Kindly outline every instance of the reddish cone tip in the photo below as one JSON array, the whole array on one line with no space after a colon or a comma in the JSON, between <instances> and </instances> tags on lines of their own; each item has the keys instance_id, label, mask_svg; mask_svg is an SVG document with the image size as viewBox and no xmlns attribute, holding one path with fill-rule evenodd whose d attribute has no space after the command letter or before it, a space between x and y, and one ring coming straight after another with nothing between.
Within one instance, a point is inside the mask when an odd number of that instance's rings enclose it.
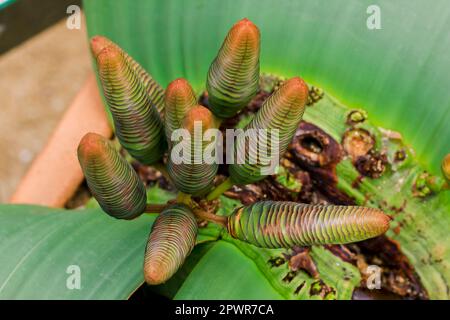
<instances>
[{"instance_id":1,"label":"reddish cone tip","mask_svg":"<svg viewBox=\"0 0 450 320\"><path fill-rule=\"evenodd\" d=\"M89 157L96 156L104 154L106 145L108 140L102 136L96 133L90 132L84 135L79 144L78 149L78 155L80 159L88 159Z\"/></svg>"},{"instance_id":2,"label":"reddish cone tip","mask_svg":"<svg viewBox=\"0 0 450 320\"><path fill-rule=\"evenodd\" d=\"M288 90L292 90L301 94L302 96L307 97L308 93L308 87L304 80L299 77L293 77L285 82L285 85Z\"/></svg>"},{"instance_id":3,"label":"reddish cone tip","mask_svg":"<svg viewBox=\"0 0 450 320\"><path fill-rule=\"evenodd\" d=\"M189 132L193 132L194 128L195 122L202 122L202 130L206 130L213 127L214 123L213 115L210 110L203 106L198 105L191 108L186 115L183 121L183 127L189 131Z\"/></svg>"},{"instance_id":4,"label":"reddish cone tip","mask_svg":"<svg viewBox=\"0 0 450 320\"><path fill-rule=\"evenodd\" d=\"M187 80L183 78L179 78L174 80L168 85L168 86L166 90L166 95L167 97L171 97L174 95L180 95L185 96L192 95L194 94L192 88Z\"/></svg>"},{"instance_id":5,"label":"reddish cone tip","mask_svg":"<svg viewBox=\"0 0 450 320\"><path fill-rule=\"evenodd\" d=\"M378 209L374 208L369 208L369 211L366 212L365 223L367 226L369 230L373 230L375 235L381 235L388 231L390 226L390 222L392 219L391 217L387 215L382 211Z\"/></svg>"},{"instance_id":6,"label":"reddish cone tip","mask_svg":"<svg viewBox=\"0 0 450 320\"><path fill-rule=\"evenodd\" d=\"M167 89L171 88L170 89L182 88L188 86L189 86L189 84L187 80L183 78L178 78L169 83Z\"/></svg>"},{"instance_id":7,"label":"reddish cone tip","mask_svg":"<svg viewBox=\"0 0 450 320\"><path fill-rule=\"evenodd\" d=\"M304 81L304 80L299 77L293 77L282 84L278 90L281 95L286 97L290 97L294 99L299 100L303 103L298 105L302 107L306 104L308 97L308 93L309 93L307 84Z\"/></svg>"},{"instance_id":8,"label":"reddish cone tip","mask_svg":"<svg viewBox=\"0 0 450 320\"><path fill-rule=\"evenodd\" d=\"M123 61L123 58L121 50L118 47L114 46L108 46L106 47L105 47L99 52L97 56L96 56L99 67L102 67L106 65L117 64L118 64Z\"/></svg>"},{"instance_id":9,"label":"reddish cone tip","mask_svg":"<svg viewBox=\"0 0 450 320\"><path fill-rule=\"evenodd\" d=\"M91 47L92 52L95 58L97 58L98 54L105 48L115 44L112 41L105 37L97 35L97 36L92 37L90 41Z\"/></svg>"},{"instance_id":10,"label":"reddish cone tip","mask_svg":"<svg viewBox=\"0 0 450 320\"><path fill-rule=\"evenodd\" d=\"M144 267L144 278L146 283L150 285L158 285L163 283L167 280L163 271L166 269L166 266L158 264L159 265L155 265L155 263L151 263L153 264L146 264Z\"/></svg>"},{"instance_id":11,"label":"reddish cone tip","mask_svg":"<svg viewBox=\"0 0 450 320\"><path fill-rule=\"evenodd\" d=\"M226 40L232 48L237 48L244 44L253 46L254 51L255 50L259 49L259 45L260 33L258 27L246 18L244 18L233 25L228 34Z\"/></svg>"},{"instance_id":12,"label":"reddish cone tip","mask_svg":"<svg viewBox=\"0 0 450 320\"><path fill-rule=\"evenodd\" d=\"M240 20L233 25L232 29L237 28L243 29L248 28L248 30L257 31L259 34L259 30L255 24L247 18L244 18Z\"/></svg>"}]
</instances>

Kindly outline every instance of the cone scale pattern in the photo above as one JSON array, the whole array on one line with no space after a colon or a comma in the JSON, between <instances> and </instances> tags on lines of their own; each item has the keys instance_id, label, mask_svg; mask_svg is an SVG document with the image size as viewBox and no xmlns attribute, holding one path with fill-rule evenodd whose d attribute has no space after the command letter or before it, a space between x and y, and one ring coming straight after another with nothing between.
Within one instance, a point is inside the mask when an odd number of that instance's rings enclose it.
<instances>
[{"instance_id":1,"label":"cone scale pattern","mask_svg":"<svg viewBox=\"0 0 450 320\"><path fill-rule=\"evenodd\" d=\"M91 48L96 59L97 55L105 48L109 46L114 46L119 50L121 50L125 58L134 71L137 76L143 84L146 89L148 94L152 101L152 102L162 117L164 112L164 89L144 70L145 69L131 57L116 44L109 39L105 37L101 36L96 36L91 39Z\"/></svg>"},{"instance_id":2,"label":"cone scale pattern","mask_svg":"<svg viewBox=\"0 0 450 320\"><path fill-rule=\"evenodd\" d=\"M147 165L154 164L160 160L166 148L166 140L164 134L163 122L153 99L149 94L145 85L139 77L126 55L121 49L114 45L110 45L103 48L97 53L96 57L99 74L102 84L104 95L112 115L114 121L116 134L121 144L134 158ZM93 49L98 50L95 46Z\"/></svg>"},{"instance_id":3,"label":"cone scale pattern","mask_svg":"<svg viewBox=\"0 0 450 320\"><path fill-rule=\"evenodd\" d=\"M190 139L182 138L179 142L175 143L168 158L167 170L174 184L179 191L196 196L202 196L211 189L218 169L218 162L207 163L204 158L205 150L211 146L211 141L203 141L203 135L207 129L214 128L215 124L212 113L205 107L198 105L189 110L183 121L182 127L187 132ZM179 150L183 150L182 155L182 161L175 162L174 158L176 154L180 154ZM201 134L195 135L195 128L196 122L200 133Z\"/></svg>"},{"instance_id":4,"label":"cone scale pattern","mask_svg":"<svg viewBox=\"0 0 450 320\"><path fill-rule=\"evenodd\" d=\"M119 154L108 140L97 134L93 133L89 133L84 136L79 145L78 150L78 158L89 188L103 210L110 215L119 219L132 219L138 216L144 212L146 207L146 192L143 184L136 173L128 162L123 158Z\"/></svg>"},{"instance_id":5,"label":"cone scale pattern","mask_svg":"<svg viewBox=\"0 0 450 320\"><path fill-rule=\"evenodd\" d=\"M145 252L144 265L144 277L146 282L151 285L155 285L163 283L172 277L183 263L192 250L195 245L198 228L196 220L190 209L184 205L177 204L166 208L156 219L152 227L147 244Z\"/></svg>"},{"instance_id":6,"label":"cone scale pattern","mask_svg":"<svg viewBox=\"0 0 450 320\"><path fill-rule=\"evenodd\" d=\"M279 89L272 94L264 103L253 119L246 127L244 131L251 129L264 130L260 132L268 132L266 137L259 140L258 144L250 143L248 139L243 135L237 137L235 145L235 162L229 165L229 170L230 176L234 183L242 185L259 181L265 177L261 170L263 166L268 165L270 159L278 162L279 159L272 159L273 143L277 143L279 150L279 157L284 154L295 133L303 115L308 96L308 88L304 81L298 77L294 77L284 82ZM273 129L278 130L279 135L277 140L270 140L270 133ZM245 163L239 164L237 160L239 153L244 155ZM257 163L250 163L250 159L258 159ZM266 151L262 153L261 146L266 146Z\"/></svg>"},{"instance_id":7,"label":"cone scale pattern","mask_svg":"<svg viewBox=\"0 0 450 320\"><path fill-rule=\"evenodd\" d=\"M228 218L228 231L233 237L259 247L270 248L291 248L295 245L304 246L331 244L342 244L364 240L383 234L389 227L390 218L379 209L353 206L313 205L290 202L261 201L248 206L239 208Z\"/></svg>"},{"instance_id":8,"label":"cone scale pattern","mask_svg":"<svg viewBox=\"0 0 450 320\"><path fill-rule=\"evenodd\" d=\"M187 80L180 78L171 82L166 89L165 100L165 111L166 109L165 123L166 137L168 141L169 145L171 145L171 135L174 130L181 128L183 120L189 110L197 104L197 100L194 92Z\"/></svg>"},{"instance_id":9,"label":"cone scale pattern","mask_svg":"<svg viewBox=\"0 0 450 320\"><path fill-rule=\"evenodd\" d=\"M246 106L255 95L258 89L259 75L260 35L258 28L252 22L247 19L242 19L233 26L226 37L215 59L211 65L207 77L207 88L209 105L214 115L220 118L228 118L233 116Z\"/></svg>"}]
</instances>

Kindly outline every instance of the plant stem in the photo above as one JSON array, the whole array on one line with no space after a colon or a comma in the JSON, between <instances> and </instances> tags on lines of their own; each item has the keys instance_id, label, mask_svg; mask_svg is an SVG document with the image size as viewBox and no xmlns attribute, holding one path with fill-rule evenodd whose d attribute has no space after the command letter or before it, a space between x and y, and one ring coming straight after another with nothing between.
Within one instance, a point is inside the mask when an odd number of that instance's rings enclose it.
<instances>
[{"instance_id":1,"label":"plant stem","mask_svg":"<svg viewBox=\"0 0 450 320\"><path fill-rule=\"evenodd\" d=\"M177 202L182 203L190 207L192 206L192 200L191 195L184 193L180 191L179 191L176 198Z\"/></svg>"},{"instance_id":2,"label":"plant stem","mask_svg":"<svg viewBox=\"0 0 450 320\"><path fill-rule=\"evenodd\" d=\"M209 201L217 199L217 198L233 186L234 184L229 176L226 180L225 180L220 184L211 192L207 195L206 199Z\"/></svg>"},{"instance_id":3,"label":"plant stem","mask_svg":"<svg viewBox=\"0 0 450 320\"><path fill-rule=\"evenodd\" d=\"M214 126L218 129L219 129L221 124L223 120L213 115Z\"/></svg>"},{"instance_id":4,"label":"plant stem","mask_svg":"<svg viewBox=\"0 0 450 320\"><path fill-rule=\"evenodd\" d=\"M205 211L201 209L197 208L198 209L191 209L197 218L218 224L226 228L228 219L227 217L221 216ZM146 208L145 213L161 213L169 204L147 204ZM177 198L182 198L180 202L186 204L186 201L191 201L190 195L185 194L181 192Z\"/></svg>"},{"instance_id":5,"label":"plant stem","mask_svg":"<svg viewBox=\"0 0 450 320\"><path fill-rule=\"evenodd\" d=\"M145 211L147 213L161 213L167 206L167 204L147 204Z\"/></svg>"},{"instance_id":6,"label":"plant stem","mask_svg":"<svg viewBox=\"0 0 450 320\"><path fill-rule=\"evenodd\" d=\"M228 218L224 216L220 216L200 209L194 209L194 214L199 218L203 220L207 220L207 221L215 223L220 225L226 228L227 226Z\"/></svg>"},{"instance_id":7,"label":"plant stem","mask_svg":"<svg viewBox=\"0 0 450 320\"><path fill-rule=\"evenodd\" d=\"M161 162L159 162L152 165L152 166L159 171L160 171L163 176L170 182L172 182L172 181L163 163Z\"/></svg>"}]
</instances>

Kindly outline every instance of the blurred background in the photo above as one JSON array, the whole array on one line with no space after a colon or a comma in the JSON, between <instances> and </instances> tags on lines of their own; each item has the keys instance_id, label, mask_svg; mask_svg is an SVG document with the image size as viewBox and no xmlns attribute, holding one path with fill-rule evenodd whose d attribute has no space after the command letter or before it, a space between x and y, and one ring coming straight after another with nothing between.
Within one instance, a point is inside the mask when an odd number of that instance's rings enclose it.
<instances>
[{"instance_id":1,"label":"blurred background","mask_svg":"<svg viewBox=\"0 0 450 320\"><path fill-rule=\"evenodd\" d=\"M68 29L66 25L68 15L67 11L68 5L77 5L81 7L81 1L68 0L40 0L38 7L35 0L0 0L0 127L2 131L0 135L0 203L7 201L34 158L42 148L65 111L84 83L91 69L86 30L83 16L80 29Z\"/></svg>"}]
</instances>

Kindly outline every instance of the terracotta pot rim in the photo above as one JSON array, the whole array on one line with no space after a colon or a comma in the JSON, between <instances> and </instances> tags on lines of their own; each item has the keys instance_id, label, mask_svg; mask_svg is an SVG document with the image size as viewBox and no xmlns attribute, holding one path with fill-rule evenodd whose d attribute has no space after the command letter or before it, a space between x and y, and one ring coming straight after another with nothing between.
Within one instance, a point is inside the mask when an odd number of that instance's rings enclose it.
<instances>
[{"instance_id":1,"label":"terracotta pot rim","mask_svg":"<svg viewBox=\"0 0 450 320\"><path fill-rule=\"evenodd\" d=\"M9 202L17 204L31 204L52 207L63 207L74 194L84 178L78 162L76 151L79 141L88 132L96 132L108 138L112 137L112 130L98 88L95 76L92 72L86 82L66 111L45 145L41 151L36 157L19 183Z\"/></svg>"}]
</instances>

